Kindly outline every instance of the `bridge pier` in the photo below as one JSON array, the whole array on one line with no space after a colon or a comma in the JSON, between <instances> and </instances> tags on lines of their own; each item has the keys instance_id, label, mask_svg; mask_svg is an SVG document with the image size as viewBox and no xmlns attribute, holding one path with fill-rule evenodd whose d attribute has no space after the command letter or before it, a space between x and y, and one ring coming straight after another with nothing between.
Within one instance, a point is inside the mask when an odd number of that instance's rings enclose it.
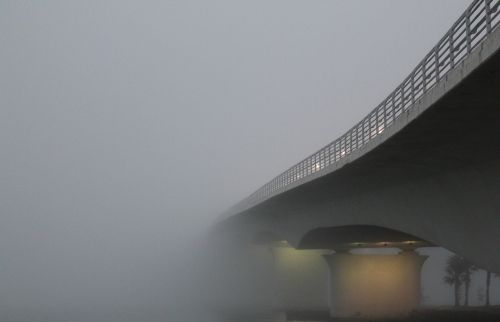
<instances>
[{"instance_id":1,"label":"bridge pier","mask_svg":"<svg viewBox=\"0 0 500 322\"><path fill-rule=\"evenodd\" d=\"M274 303L275 309L286 311L325 311L328 307L328 286L326 283L328 276L328 269L322 257L329 252L326 250L298 250L292 247L285 242L277 242L270 246L273 255L274 265L274 272L276 287L276 302Z\"/></svg>"},{"instance_id":2,"label":"bridge pier","mask_svg":"<svg viewBox=\"0 0 500 322\"><path fill-rule=\"evenodd\" d=\"M421 268L427 257L420 255L412 250L405 250L398 254L392 255L362 255L343 252L323 256L329 266L329 298L330 316L335 317L351 317L355 316L366 317L386 317L406 315L416 308L420 301L420 280Z\"/></svg>"}]
</instances>

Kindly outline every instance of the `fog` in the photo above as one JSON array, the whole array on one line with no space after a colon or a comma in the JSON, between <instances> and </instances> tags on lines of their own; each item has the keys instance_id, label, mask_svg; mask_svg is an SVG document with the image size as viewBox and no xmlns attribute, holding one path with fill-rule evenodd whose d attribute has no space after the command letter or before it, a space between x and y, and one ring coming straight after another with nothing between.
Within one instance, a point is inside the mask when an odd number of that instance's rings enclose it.
<instances>
[{"instance_id":1,"label":"fog","mask_svg":"<svg viewBox=\"0 0 500 322\"><path fill-rule=\"evenodd\" d=\"M211 1L11 1L0 1L0 308L2 312L39 310L95 312L101 310L165 310L189 298L179 296L181 281L190 280L185 258L197 256L198 243L219 214L288 167L342 134L380 102L406 76L468 5L468 0L370 1L296 0L262 1L215 0ZM445 288L439 299L451 296L451 288Z\"/></svg>"}]
</instances>

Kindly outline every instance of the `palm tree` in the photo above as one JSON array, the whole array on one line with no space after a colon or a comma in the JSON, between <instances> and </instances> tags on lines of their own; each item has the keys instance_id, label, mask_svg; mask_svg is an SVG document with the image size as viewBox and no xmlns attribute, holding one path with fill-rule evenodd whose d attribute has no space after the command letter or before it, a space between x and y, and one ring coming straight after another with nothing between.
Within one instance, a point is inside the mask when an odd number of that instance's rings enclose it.
<instances>
[{"instance_id":1,"label":"palm tree","mask_svg":"<svg viewBox=\"0 0 500 322\"><path fill-rule=\"evenodd\" d=\"M490 290L491 276L491 272L488 270L486 270L486 295L485 306L490 306Z\"/></svg>"},{"instance_id":2,"label":"palm tree","mask_svg":"<svg viewBox=\"0 0 500 322\"><path fill-rule=\"evenodd\" d=\"M445 270L446 274L443 279L445 283L449 284L454 286L454 304L456 307L460 306L460 290L463 280L463 276L465 269L464 263L461 257L455 255L448 258L447 263Z\"/></svg>"},{"instance_id":3,"label":"palm tree","mask_svg":"<svg viewBox=\"0 0 500 322\"><path fill-rule=\"evenodd\" d=\"M461 265L463 269L461 279L464 284L465 288L465 301L464 306L468 306L469 304L469 291L470 287L471 277L474 272L478 270L478 267L476 266L471 262L463 258L460 258L461 262L462 262Z\"/></svg>"},{"instance_id":4,"label":"palm tree","mask_svg":"<svg viewBox=\"0 0 500 322\"><path fill-rule=\"evenodd\" d=\"M491 271L487 270L486 271L486 295L485 306L490 306L490 293L491 275L492 275ZM495 276L500 276L497 274L495 274Z\"/></svg>"}]
</instances>

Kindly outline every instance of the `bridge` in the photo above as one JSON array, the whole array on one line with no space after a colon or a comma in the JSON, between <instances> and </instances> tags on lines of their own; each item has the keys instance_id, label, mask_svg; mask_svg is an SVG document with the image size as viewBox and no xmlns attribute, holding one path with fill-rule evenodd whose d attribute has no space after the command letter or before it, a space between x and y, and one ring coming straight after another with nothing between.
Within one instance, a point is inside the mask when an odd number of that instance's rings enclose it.
<instances>
[{"instance_id":1,"label":"bridge","mask_svg":"<svg viewBox=\"0 0 500 322\"><path fill-rule=\"evenodd\" d=\"M258 244L285 242L296 250L334 250L334 255L322 253L330 266L331 282L338 279L332 271L339 272L338 257L355 248L378 247L394 247L406 250L431 245L442 246L471 260L479 266L500 273L500 7L500 0L474 0L447 32L402 82L375 109L343 135L326 146L280 174L226 212L216 226L220 233ZM339 305L339 291L330 290L330 307Z\"/></svg>"}]
</instances>

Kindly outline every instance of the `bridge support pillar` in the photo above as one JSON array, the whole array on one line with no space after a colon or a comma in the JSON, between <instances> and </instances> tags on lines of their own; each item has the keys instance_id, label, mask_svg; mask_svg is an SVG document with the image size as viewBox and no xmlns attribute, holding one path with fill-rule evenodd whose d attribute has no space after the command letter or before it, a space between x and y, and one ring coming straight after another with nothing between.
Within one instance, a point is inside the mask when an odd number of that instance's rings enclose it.
<instances>
[{"instance_id":1,"label":"bridge support pillar","mask_svg":"<svg viewBox=\"0 0 500 322\"><path fill-rule=\"evenodd\" d=\"M411 250L406 250L397 255L362 255L346 253L337 253L324 256L329 266L329 296L330 316L335 317L351 317L355 316L366 317L388 317L406 315L418 306L420 301L420 276L422 266L427 257L422 256Z\"/></svg>"},{"instance_id":2,"label":"bridge support pillar","mask_svg":"<svg viewBox=\"0 0 500 322\"><path fill-rule=\"evenodd\" d=\"M285 311L325 311L328 307L328 287L326 282L328 277L328 268L322 257L329 252L326 250L298 250L283 243L282 244L276 243L272 248L274 263L276 290L276 297L275 308Z\"/></svg>"}]
</instances>

